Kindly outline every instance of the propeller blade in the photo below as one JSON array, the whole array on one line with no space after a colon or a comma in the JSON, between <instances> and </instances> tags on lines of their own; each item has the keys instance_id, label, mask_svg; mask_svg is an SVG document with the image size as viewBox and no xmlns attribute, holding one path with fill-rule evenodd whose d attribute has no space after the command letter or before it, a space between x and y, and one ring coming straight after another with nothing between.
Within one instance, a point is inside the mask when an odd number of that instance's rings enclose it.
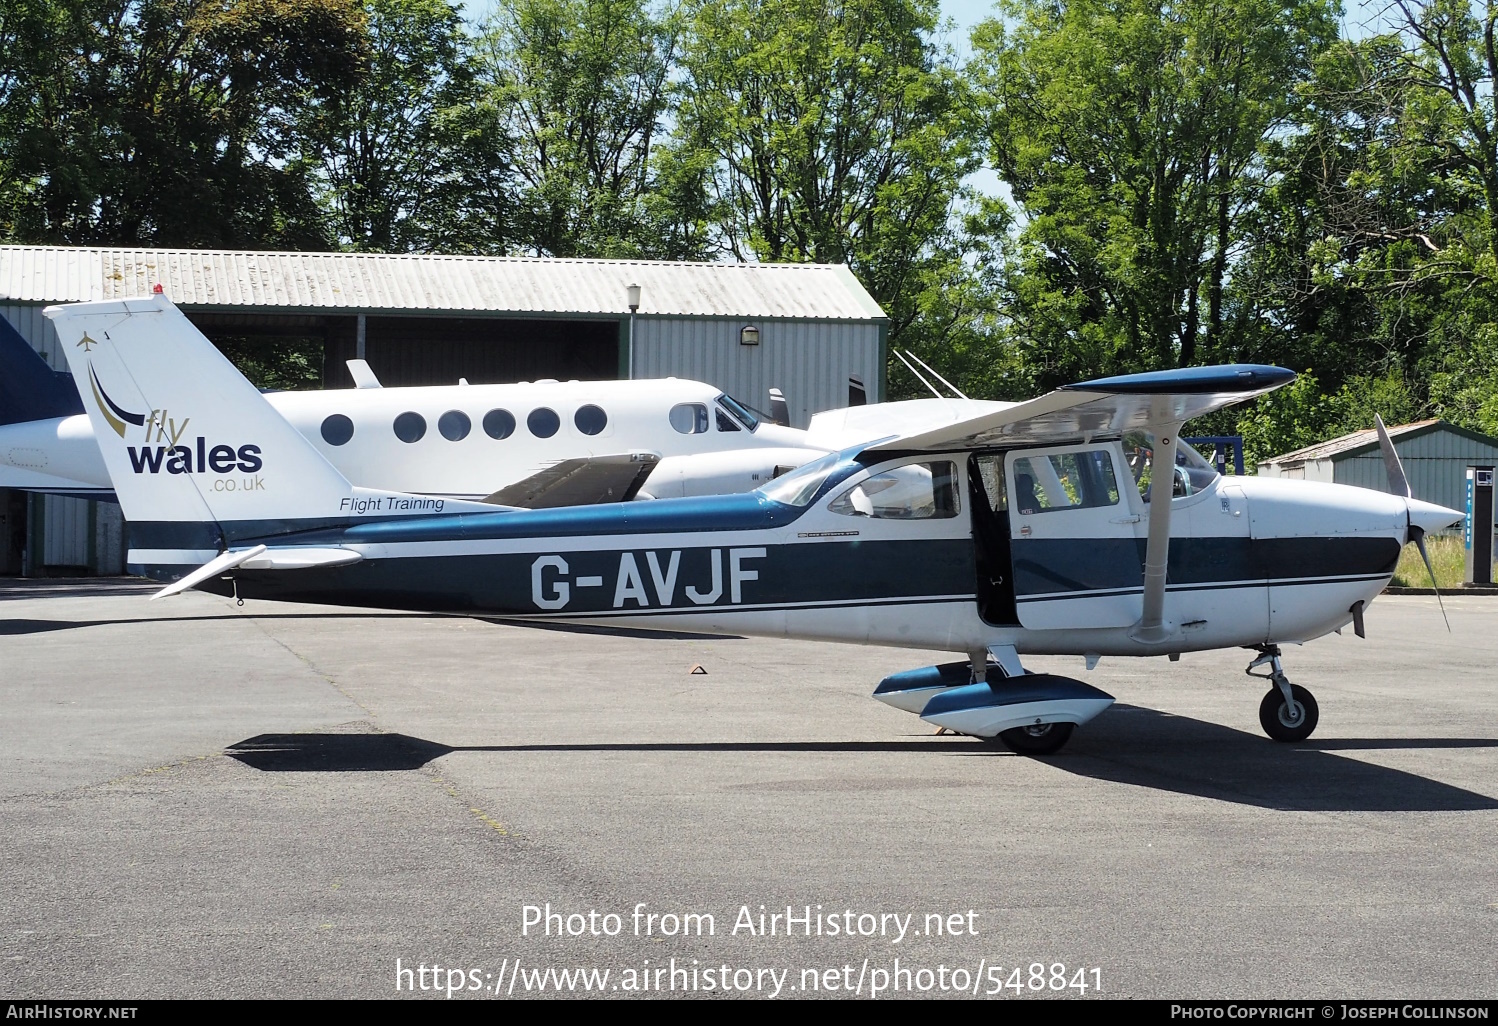
<instances>
[{"instance_id":1,"label":"propeller blade","mask_svg":"<svg viewBox=\"0 0 1498 1026\"><path fill-rule=\"evenodd\" d=\"M1451 632L1449 620L1444 610L1444 604L1439 591L1432 563L1425 544L1425 532L1420 528L1412 524L1409 528L1410 540L1414 542L1425 564L1431 581L1432 589L1435 593L1438 600L1438 605L1441 611L1449 633Z\"/></svg>"},{"instance_id":2,"label":"propeller blade","mask_svg":"<svg viewBox=\"0 0 1498 1026\"><path fill-rule=\"evenodd\" d=\"M771 417L774 423L781 426L790 426L790 419L787 402L783 393L779 388L771 388L769 392Z\"/></svg>"},{"instance_id":3,"label":"propeller blade","mask_svg":"<svg viewBox=\"0 0 1498 1026\"><path fill-rule=\"evenodd\" d=\"M1375 414L1375 422L1379 443L1389 482L1391 493L1407 499L1412 497L1412 491L1398 455L1380 415Z\"/></svg>"}]
</instances>

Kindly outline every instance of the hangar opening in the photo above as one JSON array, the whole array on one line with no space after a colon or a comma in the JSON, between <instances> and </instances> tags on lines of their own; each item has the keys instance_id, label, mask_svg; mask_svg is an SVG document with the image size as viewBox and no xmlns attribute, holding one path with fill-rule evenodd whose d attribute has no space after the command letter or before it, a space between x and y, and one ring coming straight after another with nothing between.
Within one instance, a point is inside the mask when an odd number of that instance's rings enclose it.
<instances>
[{"instance_id":1,"label":"hangar opening","mask_svg":"<svg viewBox=\"0 0 1498 1026\"><path fill-rule=\"evenodd\" d=\"M279 315L235 312L188 312L193 323L260 388L353 388L346 361L363 357L385 386L448 385L464 377L473 385L543 379L609 380L621 376L621 322L617 319L577 319L555 318ZM361 319L364 338L360 346Z\"/></svg>"}]
</instances>

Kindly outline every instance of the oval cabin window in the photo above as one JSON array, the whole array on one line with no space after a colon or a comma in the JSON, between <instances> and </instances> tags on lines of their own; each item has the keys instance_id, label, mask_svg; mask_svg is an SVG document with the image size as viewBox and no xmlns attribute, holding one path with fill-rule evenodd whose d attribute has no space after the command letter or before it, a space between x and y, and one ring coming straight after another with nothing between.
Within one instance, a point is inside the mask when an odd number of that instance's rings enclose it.
<instances>
[{"instance_id":1,"label":"oval cabin window","mask_svg":"<svg viewBox=\"0 0 1498 1026\"><path fill-rule=\"evenodd\" d=\"M538 438L549 438L556 434L560 426L560 418L556 412L548 408L543 408L534 409L527 418L527 426L531 433Z\"/></svg>"},{"instance_id":2,"label":"oval cabin window","mask_svg":"<svg viewBox=\"0 0 1498 1026\"><path fill-rule=\"evenodd\" d=\"M423 437L426 431L426 421L420 414L413 412L405 412L396 417L393 426L395 435L402 441L408 443L415 443Z\"/></svg>"},{"instance_id":3,"label":"oval cabin window","mask_svg":"<svg viewBox=\"0 0 1498 1026\"><path fill-rule=\"evenodd\" d=\"M340 446L350 441L354 433L354 427L350 418L341 414L333 414L324 419L321 426L321 434L323 438L329 445Z\"/></svg>"},{"instance_id":4,"label":"oval cabin window","mask_svg":"<svg viewBox=\"0 0 1498 1026\"><path fill-rule=\"evenodd\" d=\"M439 418L438 427L443 437L450 441L459 441L463 439L471 432L471 420L464 412L452 410L445 413Z\"/></svg>"},{"instance_id":5,"label":"oval cabin window","mask_svg":"<svg viewBox=\"0 0 1498 1026\"><path fill-rule=\"evenodd\" d=\"M515 417L507 410L495 409L488 412L484 417L482 423L486 434L493 439L500 440L506 439L514 432L516 425Z\"/></svg>"},{"instance_id":6,"label":"oval cabin window","mask_svg":"<svg viewBox=\"0 0 1498 1026\"><path fill-rule=\"evenodd\" d=\"M574 415L574 422L577 428L581 433L591 436L600 434L606 427L608 422L607 414L600 406L589 404L579 408Z\"/></svg>"}]
</instances>

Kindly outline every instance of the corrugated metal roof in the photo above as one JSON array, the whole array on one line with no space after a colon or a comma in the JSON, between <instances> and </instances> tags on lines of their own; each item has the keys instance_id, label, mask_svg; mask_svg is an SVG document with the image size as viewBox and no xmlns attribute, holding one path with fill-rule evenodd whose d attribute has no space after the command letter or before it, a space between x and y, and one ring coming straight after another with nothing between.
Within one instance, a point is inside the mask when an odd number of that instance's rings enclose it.
<instances>
[{"instance_id":1,"label":"corrugated metal roof","mask_svg":"<svg viewBox=\"0 0 1498 1026\"><path fill-rule=\"evenodd\" d=\"M1320 460L1354 455L1363 450L1375 450L1379 447L1376 429L1366 429L1270 458L1261 462L1285 465L1291 465ZM1391 442L1437 430L1444 430L1493 445L1498 441L1437 419L1431 419L1388 428Z\"/></svg>"},{"instance_id":2,"label":"corrugated metal roof","mask_svg":"<svg viewBox=\"0 0 1498 1026\"><path fill-rule=\"evenodd\" d=\"M173 302L186 307L370 311L453 311L518 314L628 315L627 285L641 285L641 315L712 316L869 321L886 315L848 269L841 265L686 263L640 261L330 253L0 246L0 300L32 304L143 297L159 282Z\"/></svg>"}]
</instances>

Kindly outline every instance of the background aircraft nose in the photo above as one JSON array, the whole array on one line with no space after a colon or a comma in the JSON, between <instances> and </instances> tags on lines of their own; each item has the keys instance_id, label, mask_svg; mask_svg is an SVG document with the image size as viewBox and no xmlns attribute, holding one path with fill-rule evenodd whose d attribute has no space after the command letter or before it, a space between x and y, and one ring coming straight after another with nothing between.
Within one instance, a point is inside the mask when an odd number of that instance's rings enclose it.
<instances>
[{"instance_id":1,"label":"background aircraft nose","mask_svg":"<svg viewBox=\"0 0 1498 1026\"><path fill-rule=\"evenodd\" d=\"M1406 498L1410 527L1417 528L1425 534L1446 529L1465 519L1464 513L1424 501Z\"/></svg>"}]
</instances>

